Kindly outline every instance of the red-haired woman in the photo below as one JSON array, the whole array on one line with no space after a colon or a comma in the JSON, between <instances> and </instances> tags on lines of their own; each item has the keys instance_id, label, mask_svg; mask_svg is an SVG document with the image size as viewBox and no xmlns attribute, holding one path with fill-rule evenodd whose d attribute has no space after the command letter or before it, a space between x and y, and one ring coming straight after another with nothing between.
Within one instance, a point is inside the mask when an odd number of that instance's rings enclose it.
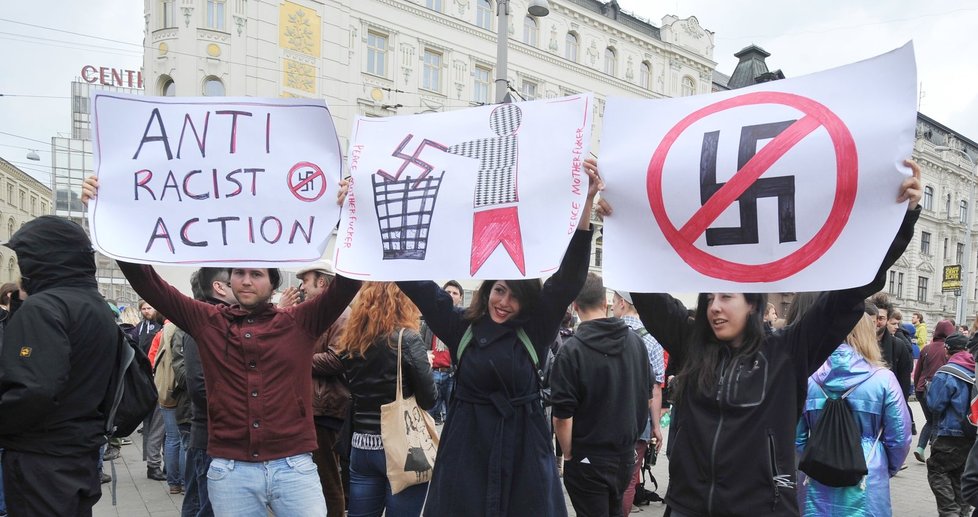
<instances>
[{"instance_id":1,"label":"red-haired woman","mask_svg":"<svg viewBox=\"0 0 978 517\"><path fill-rule=\"evenodd\" d=\"M418 333L419 310L393 283L373 282L364 284L339 339L337 350L344 364L353 400L353 436L350 461L349 517L379 516L386 511L387 515L406 517L420 515L428 484L418 484L392 495L387 477L386 460L380 433L380 407L395 399L397 371L397 342L403 332L401 357L404 397L414 396L421 409L433 408L437 395L431 368L426 356L426 348Z\"/></svg>"}]
</instances>

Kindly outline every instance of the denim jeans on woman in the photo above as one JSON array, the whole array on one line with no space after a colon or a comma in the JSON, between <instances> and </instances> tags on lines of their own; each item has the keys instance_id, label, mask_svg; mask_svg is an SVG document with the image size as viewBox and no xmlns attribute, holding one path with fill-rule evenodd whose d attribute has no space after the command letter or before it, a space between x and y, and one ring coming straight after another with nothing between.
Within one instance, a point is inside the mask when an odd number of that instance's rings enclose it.
<instances>
[{"instance_id":1,"label":"denim jeans on woman","mask_svg":"<svg viewBox=\"0 0 978 517\"><path fill-rule=\"evenodd\" d=\"M185 470L186 449L189 438L189 424L177 424L176 408L161 407L165 434L163 449L164 460L168 485L172 487L182 487L184 483L183 474Z\"/></svg>"},{"instance_id":2,"label":"denim jeans on woman","mask_svg":"<svg viewBox=\"0 0 978 517\"><path fill-rule=\"evenodd\" d=\"M403 517L412 517L420 515L427 493L428 483L415 485L392 495L387 476L385 450L366 450L353 447L351 452L350 475L350 487L348 517L378 517L386 511L386 516Z\"/></svg>"},{"instance_id":3,"label":"denim jeans on woman","mask_svg":"<svg viewBox=\"0 0 978 517\"><path fill-rule=\"evenodd\" d=\"M207 475L207 488L214 515L218 517L267 517L269 508L278 516L313 517L326 517L325 501L315 464L309 452L288 457L261 462L247 462L213 457Z\"/></svg>"}]
</instances>

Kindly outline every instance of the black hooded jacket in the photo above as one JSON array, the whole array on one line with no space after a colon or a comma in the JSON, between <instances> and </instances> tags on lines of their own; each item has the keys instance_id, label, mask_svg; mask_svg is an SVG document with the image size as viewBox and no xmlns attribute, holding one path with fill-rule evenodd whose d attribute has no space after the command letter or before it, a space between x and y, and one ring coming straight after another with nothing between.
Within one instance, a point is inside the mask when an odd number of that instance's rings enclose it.
<instances>
[{"instance_id":1,"label":"black hooded jacket","mask_svg":"<svg viewBox=\"0 0 978 517\"><path fill-rule=\"evenodd\" d=\"M54 455L67 455L91 452L104 443L105 405L118 347L118 329L108 305L97 289L94 255L90 241L81 226L56 216L43 216L25 224L7 244L17 255L24 289L28 297L7 324L0 356L0 447L18 451Z\"/></svg>"},{"instance_id":2,"label":"black hooded jacket","mask_svg":"<svg viewBox=\"0 0 978 517\"><path fill-rule=\"evenodd\" d=\"M557 418L574 418L571 450L575 459L590 456L616 457L634 450L635 443L642 434L649 416L649 402L652 392L652 380L647 352L643 340L621 320L613 317L582 322L574 335L566 339L558 352L550 378L553 415Z\"/></svg>"}]
</instances>

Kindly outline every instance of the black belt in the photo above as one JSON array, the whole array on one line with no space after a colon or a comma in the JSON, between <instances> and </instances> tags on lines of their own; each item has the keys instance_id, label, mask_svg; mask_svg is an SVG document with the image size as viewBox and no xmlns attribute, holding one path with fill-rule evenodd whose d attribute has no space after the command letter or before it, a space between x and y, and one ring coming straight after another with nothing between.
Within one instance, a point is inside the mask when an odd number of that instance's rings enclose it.
<instances>
[{"instance_id":1,"label":"black belt","mask_svg":"<svg viewBox=\"0 0 978 517\"><path fill-rule=\"evenodd\" d=\"M453 371L453 367L433 367L432 370L436 372L449 373Z\"/></svg>"}]
</instances>

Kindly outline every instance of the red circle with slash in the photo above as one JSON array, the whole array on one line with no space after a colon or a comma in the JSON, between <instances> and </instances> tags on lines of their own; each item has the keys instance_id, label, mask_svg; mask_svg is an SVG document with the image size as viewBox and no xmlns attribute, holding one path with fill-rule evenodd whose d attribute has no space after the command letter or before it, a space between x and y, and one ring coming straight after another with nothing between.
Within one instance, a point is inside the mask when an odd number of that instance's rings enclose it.
<instances>
[{"instance_id":1,"label":"red circle with slash","mask_svg":"<svg viewBox=\"0 0 978 517\"><path fill-rule=\"evenodd\" d=\"M857 190L858 160L855 142L847 126L827 107L807 97L783 92L754 92L727 99L704 107L685 117L666 134L654 153L648 167L647 188L651 210L665 238L687 264L703 275L736 282L771 282L792 276L822 257L842 233L853 210ZM826 222L809 242L783 258L760 264L744 264L722 259L696 247L695 242L717 218L748 188L783 155L813 131L823 126L830 137L836 158L836 186L833 204ZM661 186L665 161L672 146L687 128L699 120L727 109L763 104L775 104L787 106L801 111L805 115L768 143L727 182L680 228L676 228L666 212Z\"/></svg>"},{"instance_id":2,"label":"red circle with slash","mask_svg":"<svg viewBox=\"0 0 978 517\"><path fill-rule=\"evenodd\" d=\"M310 202L316 201L326 192L327 184L325 175L321 168L313 163L304 161L298 163L291 168L288 175L288 180L289 188L293 195L301 201ZM304 178L299 179L297 172L305 169L311 169L312 174L308 175ZM299 191L308 185L311 187L309 191L303 192ZM320 188L315 189L317 179L321 180Z\"/></svg>"}]
</instances>

